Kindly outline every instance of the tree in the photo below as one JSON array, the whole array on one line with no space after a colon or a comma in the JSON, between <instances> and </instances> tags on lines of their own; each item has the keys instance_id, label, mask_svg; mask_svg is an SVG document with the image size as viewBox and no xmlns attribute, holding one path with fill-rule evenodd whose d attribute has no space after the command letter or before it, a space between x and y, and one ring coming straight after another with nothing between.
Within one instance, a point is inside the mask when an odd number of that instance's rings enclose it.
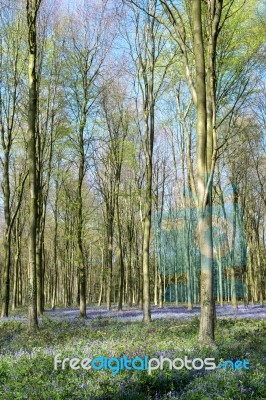
<instances>
[{"instance_id":1,"label":"tree","mask_svg":"<svg viewBox=\"0 0 266 400\"><path fill-rule=\"evenodd\" d=\"M37 189L37 176L36 153L36 142L37 102L37 77L36 72L37 50L37 35L36 22L39 9L41 4L41 0L27 0L26 8L27 12L28 38L29 57L28 66L29 81L28 123L28 138L27 136L28 156L29 179L30 189L30 223L29 246L29 277L28 300L29 304L28 313L28 321L29 329L33 330L38 327L37 308L37 296L36 273L36 239L37 217L37 198L38 194Z\"/></svg>"},{"instance_id":2,"label":"tree","mask_svg":"<svg viewBox=\"0 0 266 400\"><path fill-rule=\"evenodd\" d=\"M140 92L140 97L136 99L137 106L141 104L141 113L137 110L138 119L137 123L145 161L145 186L144 205L141 211L142 215L142 228L143 232L142 255L143 289L143 321L148 324L151 318L150 307L150 253L152 210L153 153L155 133L155 110L156 102L160 96L165 76L172 61L169 57L164 58L162 54L165 50L166 43L163 39L163 34L160 29L161 27L156 18L157 8L157 1L146 0L142 2L142 9L146 11L142 17L140 10L133 10L135 30L134 47L130 44L131 50L131 55L135 64L135 72L138 79L135 83L135 87L136 93ZM130 38L127 39L130 43Z\"/></svg>"},{"instance_id":3,"label":"tree","mask_svg":"<svg viewBox=\"0 0 266 400\"><path fill-rule=\"evenodd\" d=\"M95 5L92 12L91 5L88 4L82 11L82 20L80 16L81 9L77 9L73 14L70 26L70 35L65 46L66 61L67 61L65 72L66 79L70 79L70 84L66 91L69 102L69 117L72 122L75 133L74 143L78 154L77 210L77 233L78 255L79 295L80 309L80 316L86 317L86 265L83 244L83 231L84 227L83 220L83 191L84 181L87 169L87 156L91 138L89 131L89 113L91 112L98 94L98 90L96 86L96 82L107 54L109 46L112 41L112 35L108 38L109 31L108 20L108 15L106 15L106 2L101 4Z\"/></svg>"},{"instance_id":4,"label":"tree","mask_svg":"<svg viewBox=\"0 0 266 400\"><path fill-rule=\"evenodd\" d=\"M1 161L3 168L3 181L2 185L4 200L4 213L5 221L4 244L4 274L2 296L2 304L1 317L7 317L9 309L10 291L11 259L11 246L12 230L20 207L27 174L23 169L21 172L20 186L16 184L12 194L12 186L10 181L12 181L11 168L10 168L14 139L19 130L18 115L18 105L21 98L21 87L20 82L24 72L23 60L24 52L23 39L24 29L23 22L19 20L16 12L12 13L8 8L1 15L2 24L1 31L2 40L0 60L1 66L0 115L1 141L3 153L3 159L1 156Z\"/></svg>"},{"instance_id":5,"label":"tree","mask_svg":"<svg viewBox=\"0 0 266 400\"><path fill-rule=\"evenodd\" d=\"M186 5L192 28L193 51L195 67L195 85L193 81L191 67L189 61L188 51L186 47L187 33L187 27L176 5L160 0L170 22L174 28L178 45L182 55L187 79L193 101L196 108L197 116L196 132L197 140L197 152L196 156L197 172L198 221L199 244L201 255L201 313L199 339L200 343L213 344L214 340L214 323L215 309L213 295L213 255L212 232L212 186L216 155L216 90L215 86L216 78L216 58L217 40L220 29L223 1L211 1L203 5L202 0L194 0Z\"/></svg>"}]
</instances>

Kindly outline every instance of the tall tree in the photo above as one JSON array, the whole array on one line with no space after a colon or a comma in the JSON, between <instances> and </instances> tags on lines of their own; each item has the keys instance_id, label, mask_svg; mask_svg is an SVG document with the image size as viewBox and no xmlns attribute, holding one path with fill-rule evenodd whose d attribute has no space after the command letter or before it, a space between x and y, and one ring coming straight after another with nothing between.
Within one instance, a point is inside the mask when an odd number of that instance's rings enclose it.
<instances>
[{"instance_id":1,"label":"tall tree","mask_svg":"<svg viewBox=\"0 0 266 400\"><path fill-rule=\"evenodd\" d=\"M146 324L151 320L150 303L150 253L152 210L153 154L155 135L155 107L163 85L165 76L172 61L169 57L163 58L166 43L163 39L163 33L160 29L161 27L156 18L158 1L144 0L141 8L146 11L143 17L139 9L134 10L135 39L134 48L131 44L131 55L135 63L135 72L137 77L136 88L137 93L140 92L140 98L137 99L137 106L141 104L141 113L137 110L138 119L137 123L139 130L145 162L145 190L143 210L141 210L143 235L142 252L143 292L143 319ZM129 43L131 38L128 38Z\"/></svg>"},{"instance_id":2,"label":"tall tree","mask_svg":"<svg viewBox=\"0 0 266 400\"><path fill-rule=\"evenodd\" d=\"M29 182L30 186L30 223L29 246L29 274L28 297L28 325L31 330L38 328L37 307L37 296L36 273L36 250L37 206L37 198L38 194L37 189L37 176L36 153L36 142L37 102L37 76L36 72L37 50L37 32L36 23L39 9L41 4L41 0L27 0L26 6L28 31L28 50L29 48L28 75L29 96L28 105L28 136L27 138L28 154Z\"/></svg>"},{"instance_id":3,"label":"tall tree","mask_svg":"<svg viewBox=\"0 0 266 400\"><path fill-rule=\"evenodd\" d=\"M10 165L14 140L19 128L18 119L18 106L21 99L21 88L20 81L25 69L22 60L25 55L23 44L24 26L22 21L18 17L18 12L12 12L8 7L5 11L1 10L0 16L2 25L0 33L1 37L0 63L1 67L0 84L1 84L0 95L0 118L1 140L3 155L1 161L3 168L3 180L2 185L4 201L4 216L5 220L4 239L4 267L2 295L2 304L1 317L8 317L10 294L11 254L11 245L12 229L21 203L22 195L27 174L22 169L20 185L16 185L12 194L12 177Z\"/></svg>"},{"instance_id":4,"label":"tall tree","mask_svg":"<svg viewBox=\"0 0 266 400\"><path fill-rule=\"evenodd\" d=\"M78 7L73 13L70 25L68 41L65 45L66 53L66 79L70 79L70 84L66 91L69 102L69 117L72 122L75 133L74 144L78 154L77 208L77 236L79 291L80 316L86 317L86 264L84 251L83 234L84 229L83 190L85 177L88 165L87 156L91 141L92 134L89 128L92 125L89 119L89 115L92 110L98 94L96 82L100 73L114 34L110 32L110 21L107 8L107 3L104 1L94 5L89 2L85 7L85 2L82 9Z\"/></svg>"},{"instance_id":5,"label":"tall tree","mask_svg":"<svg viewBox=\"0 0 266 400\"><path fill-rule=\"evenodd\" d=\"M196 156L197 172L198 219L199 243L201 255L201 310L199 342L211 344L214 342L214 327L215 309L213 295L213 256L212 233L212 186L214 169L216 158L216 98L215 93L216 71L216 52L223 2L222 0L210 1L206 4L199 0L194 0L186 5L187 11L191 22L193 38L193 51L195 67L195 85L194 82L186 44L187 36L187 27L178 8L174 3L161 0L162 5L175 31L175 37L181 52L185 69L185 73L197 114L196 132L197 142L197 152Z\"/></svg>"}]
</instances>

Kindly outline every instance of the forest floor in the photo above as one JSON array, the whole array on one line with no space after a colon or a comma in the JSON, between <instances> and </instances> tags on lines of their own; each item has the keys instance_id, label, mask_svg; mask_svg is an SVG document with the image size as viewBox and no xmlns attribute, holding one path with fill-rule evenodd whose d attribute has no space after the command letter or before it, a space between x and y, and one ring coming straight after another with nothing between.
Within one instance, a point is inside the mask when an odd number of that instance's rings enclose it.
<instances>
[{"instance_id":1,"label":"forest floor","mask_svg":"<svg viewBox=\"0 0 266 400\"><path fill-rule=\"evenodd\" d=\"M164 400L169 399L192 400L238 400L251 399L266 400L266 335L265 306L251 305L246 309L241 305L234 312L228 304L224 307L217 306L216 348L201 347L198 343L199 315L199 306L189 312L182 306L167 305L162 310L152 306L152 322L148 326L142 323L141 311L137 309L129 309L119 312L115 309L107 312L103 307L88 307L88 320L78 318L78 309L57 309L53 311L46 311L40 322L38 331L30 334L27 329L25 309L12 312L10 318L0 320L0 400L7 400L127 400ZM78 357L76 358L114 357L118 359L126 355L128 359L150 357L167 357L171 359L188 357L190 359L211 357L215 359L216 365L227 360L248 360L250 369L217 368L213 370L191 370L183 368L179 370L169 369L167 361L163 369L158 369L149 373L145 370L121 370L116 373L110 368L106 370L98 370L71 369L68 363L65 369L54 369L54 357L60 353L60 359Z\"/></svg>"}]
</instances>

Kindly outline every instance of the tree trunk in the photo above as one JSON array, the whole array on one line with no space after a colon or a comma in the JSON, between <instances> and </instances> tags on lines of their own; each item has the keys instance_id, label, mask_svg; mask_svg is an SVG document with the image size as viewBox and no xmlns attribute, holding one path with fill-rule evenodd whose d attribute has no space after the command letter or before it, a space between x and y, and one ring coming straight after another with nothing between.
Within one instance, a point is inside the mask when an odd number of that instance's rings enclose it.
<instances>
[{"instance_id":1,"label":"tree trunk","mask_svg":"<svg viewBox=\"0 0 266 400\"><path fill-rule=\"evenodd\" d=\"M27 0L27 12L28 34L29 58L28 70L29 78L29 94L28 117L28 164L29 172L30 194L30 222L29 245L29 273L28 296L28 326L30 330L34 330L38 328L37 309L37 296L36 273L36 243L37 213L37 195L38 197L36 182L37 175L36 172L36 131L37 109L37 84L36 67L37 51L36 28L36 19L41 0Z\"/></svg>"},{"instance_id":2,"label":"tree trunk","mask_svg":"<svg viewBox=\"0 0 266 400\"><path fill-rule=\"evenodd\" d=\"M79 169L78 192L78 213L77 232L78 254L79 281L79 298L80 316L86 319L86 271L84 255L83 246L83 206L82 189L83 181L85 174L85 164L84 141L84 131L86 123L87 113L86 109L87 105L87 83L85 78L84 88L83 86L84 94L84 98L82 108L82 116L79 128L79 152L80 156L79 161Z\"/></svg>"},{"instance_id":3,"label":"tree trunk","mask_svg":"<svg viewBox=\"0 0 266 400\"><path fill-rule=\"evenodd\" d=\"M10 279L11 257L11 230L10 222L11 224L10 207L10 194L9 171L10 145L8 142L6 146L3 137L2 140L3 146L5 150L4 153L4 164L3 169L4 181L3 183L4 201L5 230L3 243L4 251L4 270L3 279L2 300L2 304L1 317L8 317L8 313L10 296Z\"/></svg>"},{"instance_id":4,"label":"tree trunk","mask_svg":"<svg viewBox=\"0 0 266 400\"><path fill-rule=\"evenodd\" d=\"M113 213L112 211L108 209L107 212L107 248L106 252L107 258L107 280L106 285L107 283L106 292L106 296L107 310L111 310L111 300L112 280L112 274L113 254ZM108 216L109 212L112 212L112 214Z\"/></svg>"},{"instance_id":5,"label":"tree trunk","mask_svg":"<svg viewBox=\"0 0 266 400\"><path fill-rule=\"evenodd\" d=\"M199 204L198 203L199 213L198 211L199 221L198 227L199 233L199 244L201 256L201 311L200 320L199 341L203 344L214 344L214 311L213 288L213 257L212 234L212 216L211 191L207 187L207 183L209 178L207 172L207 120L205 63L201 15L201 0L194 0L192 3L192 18L194 41L194 51L196 70L196 85L197 101L196 105L197 113L197 124L196 128L197 138L197 181ZM207 199L205 203L205 195L207 195Z\"/></svg>"},{"instance_id":6,"label":"tree trunk","mask_svg":"<svg viewBox=\"0 0 266 400\"><path fill-rule=\"evenodd\" d=\"M147 187L146 187L145 210L145 214L143 226L143 252L142 256L143 280L143 320L145 323L149 323L151 319L150 304L150 287L149 264L149 256L150 242L151 220L152 196L152 162L150 157L146 164L146 175L147 173L146 183Z\"/></svg>"},{"instance_id":7,"label":"tree trunk","mask_svg":"<svg viewBox=\"0 0 266 400\"><path fill-rule=\"evenodd\" d=\"M119 272L119 284L118 305L118 310L122 310L123 303L124 283L124 262L122 244L122 235L121 230L120 215L118 197L119 193L119 189L117 187L116 196L116 207L117 219L118 239L118 250Z\"/></svg>"}]
</instances>

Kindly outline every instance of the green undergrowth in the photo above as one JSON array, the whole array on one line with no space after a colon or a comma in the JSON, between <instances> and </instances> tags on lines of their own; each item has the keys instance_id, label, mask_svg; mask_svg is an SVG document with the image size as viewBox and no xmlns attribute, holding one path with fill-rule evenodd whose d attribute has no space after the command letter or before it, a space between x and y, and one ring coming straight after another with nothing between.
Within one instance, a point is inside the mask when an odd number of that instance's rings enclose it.
<instances>
[{"instance_id":1,"label":"green undergrowth","mask_svg":"<svg viewBox=\"0 0 266 400\"><path fill-rule=\"evenodd\" d=\"M139 321L131 322L120 322L110 318L97 318L93 320L82 320L77 318L70 321L56 320L44 316L37 333L29 333L24 322L11 321L0 323L0 396L1 400L25 399L34 400L56 400L93 399L97 400L120 399L158 400L173 399L191 400L212 399L238 400L247 399L266 399L265 365L266 353L266 325L264 320L218 320L216 330L216 349L200 348L197 342L197 335L199 324L198 318L177 321L171 319L155 320L148 326ZM68 367L64 370L54 370L54 355L61 353L60 359L67 357L92 358L101 356L119 358L125 355L129 358L149 356L149 358L162 356L170 358L195 358L214 357L216 362L228 360L247 359L250 363L250 369L241 371L218 369L212 371L180 370L170 370L167 366L162 370L153 371L150 375L146 371L124 370L115 375L109 370L73 370Z\"/></svg>"}]
</instances>

